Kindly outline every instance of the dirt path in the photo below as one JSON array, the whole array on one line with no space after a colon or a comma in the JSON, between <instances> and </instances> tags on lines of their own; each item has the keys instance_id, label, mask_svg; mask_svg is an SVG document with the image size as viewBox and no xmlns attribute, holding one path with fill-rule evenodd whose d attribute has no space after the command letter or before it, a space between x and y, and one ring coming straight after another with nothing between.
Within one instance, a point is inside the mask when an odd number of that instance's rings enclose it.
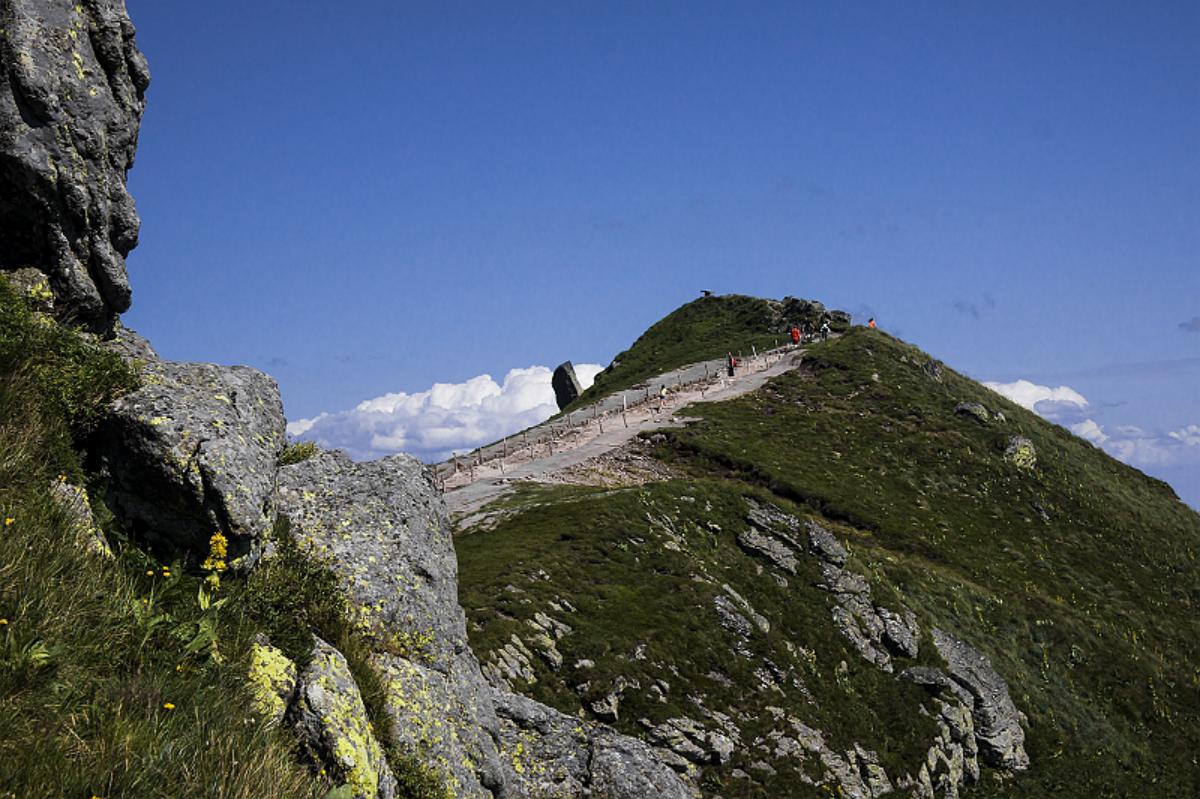
<instances>
[{"instance_id":1,"label":"dirt path","mask_svg":"<svg viewBox=\"0 0 1200 799\"><path fill-rule=\"evenodd\" d=\"M760 355L739 369L733 378L724 377L724 360L704 362L683 367L647 381L647 385L675 387L664 403L647 390L619 392L565 417L558 417L505 441L437 466L449 512L456 517L467 517L511 489L514 482L537 480L621 447L641 432L684 425L684 418L674 413L692 403L728 400L755 390L771 378L797 367L805 350L786 348Z\"/></svg>"}]
</instances>

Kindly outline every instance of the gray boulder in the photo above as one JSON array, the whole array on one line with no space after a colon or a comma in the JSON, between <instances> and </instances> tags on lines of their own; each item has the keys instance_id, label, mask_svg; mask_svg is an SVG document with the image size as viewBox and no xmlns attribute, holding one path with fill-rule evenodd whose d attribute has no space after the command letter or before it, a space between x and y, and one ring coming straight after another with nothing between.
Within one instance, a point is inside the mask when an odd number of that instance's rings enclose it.
<instances>
[{"instance_id":1,"label":"gray boulder","mask_svg":"<svg viewBox=\"0 0 1200 799\"><path fill-rule=\"evenodd\" d=\"M956 405L955 410L956 414L967 416L972 418L982 424L987 424L991 418L990 412L983 404L976 402L964 402Z\"/></svg>"},{"instance_id":2,"label":"gray boulder","mask_svg":"<svg viewBox=\"0 0 1200 799\"><path fill-rule=\"evenodd\" d=\"M689 796L673 773L647 755L644 745L597 725L584 723L488 685L467 640L464 614L457 600L457 566L444 504L426 466L404 455L358 464L340 452L320 451L308 460L279 469L278 510L289 517L297 541L327 559L350 599L357 625L373 645L375 661L388 685L387 708L398 743L440 774L456 797L578 796L578 786L604 787L614 799L624 796ZM569 635L570 626L546 616L536 620L547 639ZM537 794L533 787L561 785L568 786L558 793ZM523 662L528 665L530 651L516 638ZM506 720L497 715L497 702L510 708Z\"/></svg>"},{"instance_id":3,"label":"gray boulder","mask_svg":"<svg viewBox=\"0 0 1200 799\"><path fill-rule=\"evenodd\" d=\"M129 308L131 294L124 259L137 242L140 221L126 187L126 175L133 162L149 76L147 65L135 42L135 32L122 0L0 0L0 189L0 271L34 266L48 276L57 315L84 323L93 330L107 330L117 314Z\"/></svg>"},{"instance_id":4,"label":"gray boulder","mask_svg":"<svg viewBox=\"0 0 1200 799\"><path fill-rule=\"evenodd\" d=\"M273 523L276 463L285 441L285 423L278 387L270 377L250 367L156 361L143 366L141 388L113 403L98 433L99 449L111 478L109 499L114 511L136 535L153 544L206 556L211 536L219 530L228 540L229 560L258 553L260 541Z\"/></svg>"},{"instance_id":5,"label":"gray boulder","mask_svg":"<svg viewBox=\"0 0 1200 799\"><path fill-rule=\"evenodd\" d=\"M570 799L585 796L600 796L609 799L691 799L698 794L660 760L653 749L643 742L617 733L603 725L578 720L521 696L498 690L495 697L495 707L500 719L501 745L509 772L510 795Z\"/></svg>"},{"instance_id":6,"label":"gray boulder","mask_svg":"<svg viewBox=\"0 0 1200 799\"><path fill-rule=\"evenodd\" d=\"M571 362L567 361L557 366L552 375L552 387L555 393L556 402L560 411L572 402L582 393L582 389Z\"/></svg>"},{"instance_id":7,"label":"gray boulder","mask_svg":"<svg viewBox=\"0 0 1200 799\"><path fill-rule=\"evenodd\" d=\"M396 794L396 782L368 719L358 687L342 654L320 639L316 639L311 663L301 674L294 704L288 713L306 750L326 771L337 784L349 786L355 799L393 799Z\"/></svg>"},{"instance_id":8,"label":"gray boulder","mask_svg":"<svg viewBox=\"0 0 1200 799\"><path fill-rule=\"evenodd\" d=\"M146 339L135 331L123 325L120 320L116 320L109 335L105 338L98 341L99 346L114 352L126 360L148 362L160 359L158 354Z\"/></svg>"}]
</instances>

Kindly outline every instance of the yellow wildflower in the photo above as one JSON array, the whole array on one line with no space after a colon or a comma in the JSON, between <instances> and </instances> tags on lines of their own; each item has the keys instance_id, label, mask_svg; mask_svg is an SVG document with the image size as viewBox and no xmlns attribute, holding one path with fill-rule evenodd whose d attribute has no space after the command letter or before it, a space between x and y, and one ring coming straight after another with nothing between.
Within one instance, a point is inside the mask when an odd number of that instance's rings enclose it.
<instances>
[{"instance_id":1,"label":"yellow wildflower","mask_svg":"<svg viewBox=\"0 0 1200 799\"><path fill-rule=\"evenodd\" d=\"M147 570L146 573L147 576L154 576L155 574L156 573L152 570Z\"/></svg>"},{"instance_id":2,"label":"yellow wildflower","mask_svg":"<svg viewBox=\"0 0 1200 799\"><path fill-rule=\"evenodd\" d=\"M0 618L0 626L5 626L9 624L8 620L5 618Z\"/></svg>"},{"instance_id":3,"label":"yellow wildflower","mask_svg":"<svg viewBox=\"0 0 1200 799\"><path fill-rule=\"evenodd\" d=\"M58 482L62 483L66 482L67 478L68 477L64 474L59 474L57 480L58 478Z\"/></svg>"},{"instance_id":4,"label":"yellow wildflower","mask_svg":"<svg viewBox=\"0 0 1200 799\"><path fill-rule=\"evenodd\" d=\"M163 704L163 708L169 711L174 710L176 706L172 702L167 702Z\"/></svg>"},{"instance_id":5,"label":"yellow wildflower","mask_svg":"<svg viewBox=\"0 0 1200 799\"><path fill-rule=\"evenodd\" d=\"M228 553L228 542L226 537L219 531L214 533L210 539L210 551L208 556L201 566L204 569L211 572L220 572L226 570L226 563L225 559Z\"/></svg>"},{"instance_id":6,"label":"yellow wildflower","mask_svg":"<svg viewBox=\"0 0 1200 799\"><path fill-rule=\"evenodd\" d=\"M15 518L11 517L5 517L4 524L6 527L11 526L15 523Z\"/></svg>"}]
</instances>

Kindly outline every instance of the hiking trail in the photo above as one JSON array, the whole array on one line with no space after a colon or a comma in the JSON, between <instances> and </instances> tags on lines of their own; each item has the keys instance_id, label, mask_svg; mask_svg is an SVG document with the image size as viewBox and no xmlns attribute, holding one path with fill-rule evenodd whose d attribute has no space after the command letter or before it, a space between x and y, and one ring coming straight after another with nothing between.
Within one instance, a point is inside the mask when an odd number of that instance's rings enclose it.
<instances>
[{"instance_id":1,"label":"hiking trail","mask_svg":"<svg viewBox=\"0 0 1200 799\"><path fill-rule=\"evenodd\" d=\"M466 519L511 489L515 483L542 480L571 467L620 448L642 432L685 425L687 418L679 413L685 406L698 402L714 402L732 399L761 387L767 380L798 367L807 349L784 347L753 356L735 369L735 376L727 377L725 359L695 363L664 373L628 390L616 392L592 404L552 418L536 426L465 455L458 456L434 466L451 517ZM669 394L664 402L656 392L658 386L668 386Z\"/></svg>"}]
</instances>

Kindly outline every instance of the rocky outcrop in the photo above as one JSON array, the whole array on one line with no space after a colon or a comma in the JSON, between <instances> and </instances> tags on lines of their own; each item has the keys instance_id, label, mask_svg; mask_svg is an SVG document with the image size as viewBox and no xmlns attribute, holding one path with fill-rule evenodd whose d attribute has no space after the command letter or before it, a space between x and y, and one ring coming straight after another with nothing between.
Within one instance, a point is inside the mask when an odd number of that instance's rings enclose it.
<instances>
[{"instance_id":1,"label":"rocky outcrop","mask_svg":"<svg viewBox=\"0 0 1200 799\"><path fill-rule=\"evenodd\" d=\"M251 554L250 565L274 519L273 500L277 459L284 444L285 423L278 388L271 378L249 367L155 361L142 368L142 387L114 403L99 430L98 447L110 477L110 505L131 531L151 544L204 556L215 531L228 538L230 561Z\"/></svg>"},{"instance_id":2,"label":"rocky outcrop","mask_svg":"<svg viewBox=\"0 0 1200 799\"><path fill-rule=\"evenodd\" d=\"M457 599L457 567L445 511L427 469L412 457L398 456L357 464L339 452L318 452L312 458L280 469L278 509L289 517L296 540L330 562L357 613L356 624L375 648L375 661L388 684L387 707L398 743L443 777L457 797L530 796L532 775L564 774L594 788L608 780L620 791L626 778L604 766L623 767L641 744L588 726L582 750L567 748L565 741L581 722L547 722L562 715L488 684L467 642L465 617ZM570 626L543 613L529 626L531 646L552 668L562 665L553 644L571 632ZM532 677L531 649L514 636L512 662L488 664L495 677ZM653 778L680 791L682 783L667 769ZM497 712L497 702L513 708L504 726ZM616 796L648 796L657 794L612 793ZM514 757L525 764L520 770L511 765ZM541 740L541 728L552 740Z\"/></svg>"},{"instance_id":3,"label":"rocky outcrop","mask_svg":"<svg viewBox=\"0 0 1200 799\"><path fill-rule=\"evenodd\" d=\"M317 638L311 662L299 677L296 699L288 713L305 748L337 784L349 786L355 799L393 799L396 794L396 782L368 719L362 698L345 659L336 649Z\"/></svg>"},{"instance_id":4,"label":"rocky outcrop","mask_svg":"<svg viewBox=\"0 0 1200 799\"><path fill-rule=\"evenodd\" d=\"M561 411L582 393L582 387L576 375L573 365L569 360L555 368L552 377L552 385L558 407Z\"/></svg>"},{"instance_id":5,"label":"rocky outcrop","mask_svg":"<svg viewBox=\"0 0 1200 799\"><path fill-rule=\"evenodd\" d=\"M129 308L131 293L124 259L137 242L140 221L126 187L126 172L132 167L149 78L146 62L136 45L134 28L121 0L0 0L0 179L0 270L36 267L48 277L57 315L84 323L94 330L108 330L116 315Z\"/></svg>"},{"instance_id":6,"label":"rocky outcrop","mask_svg":"<svg viewBox=\"0 0 1200 799\"><path fill-rule=\"evenodd\" d=\"M496 748L498 722L492 707L490 690L467 643L465 617L457 601L457 567L443 505L424 466L407 455L356 464L340 452L323 451L302 462L279 470L279 510L290 518L295 539L328 561L351 601L357 626L377 650L377 662L389 683L388 708L401 743L445 775L460 796L482 796L502 785L503 776Z\"/></svg>"},{"instance_id":7,"label":"rocky outcrop","mask_svg":"<svg viewBox=\"0 0 1200 799\"><path fill-rule=\"evenodd\" d=\"M1023 715L1017 709L1011 699L1006 682L992 667L988 658L965 642L941 630L934 628L932 634L935 646L947 664L951 688L970 706L981 757L987 765L1015 770L1028 769L1029 759L1024 747Z\"/></svg>"},{"instance_id":8,"label":"rocky outcrop","mask_svg":"<svg viewBox=\"0 0 1200 799\"><path fill-rule=\"evenodd\" d=\"M930 632L939 655L947 662L946 670L930 666L910 667L898 676L927 688L934 694L932 713L940 732L916 774L897 780L896 787L910 789L915 797L957 799L961 786L978 780L980 759L989 766L1012 770L1028 769L1029 760L1024 748L1023 716L1012 702L1007 685L985 656L963 641L937 628ZM830 530L810 520L803 525L807 532L807 551L820 560L821 585L831 593L834 623L862 657L887 673L893 671L895 658L916 658L922 633L914 614L906 608L895 610L874 604L867 580L847 568L850 554ZM820 735L792 719L792 729L798 733L799 748L818 754L829 773L836 778L846 795L871 797L893 789L886 775L868 753L850 758L824 751ZM749 501L750 519L760 537L769 540L770 546L760 541L751 550L779 566L796 564L798 520L770 505ZM781 733L777 742L786 753L791 739Z\"/></svg>"},{"instance_id":9,"label":"rocky outcrop","mask_svg":"<svg viewBox=\"0 0 1200 799\"><path fill-rule=\"evenodd\" d=\"M609 799L693 799L697 794L686 786L671 769L662 763L651 748L638 740L619 734L604 726L590 722L583 722L516 694L500 692L495 696L495 708L500 720L500 738L512 796L566 799L587 796L605 797Z\"/></svg>"},{"instance_id":10,"label":"rocky outcrop","mask_svg":"<svg viewBox=\"0 0 1200 799\"><path fill-rule=\"evenodd\" d=\"M988 409L983 404L976 402L962 402L955 406L955 413L964 416L970 417L982 424L987 424L991 418Z\"/></svg>"},{"instance_id":11,"label":"rocky outcrop","mask_svg":"<svg viewBox=\"0 0 1200 799\"><path fill-rule=\"evenodd\" d=\"M893 656L912 658L918 656L920 631L915 616L909 611L895 611L876 605L872 600L870 586L863 577L844 568L848 556L846 551L829 530L811 521L807 524L810 550L821 559L822 584L833 596L835 605L832 611L835 624L863 657L886 672L891 672Z\"/></svg>"}]
</instances>

